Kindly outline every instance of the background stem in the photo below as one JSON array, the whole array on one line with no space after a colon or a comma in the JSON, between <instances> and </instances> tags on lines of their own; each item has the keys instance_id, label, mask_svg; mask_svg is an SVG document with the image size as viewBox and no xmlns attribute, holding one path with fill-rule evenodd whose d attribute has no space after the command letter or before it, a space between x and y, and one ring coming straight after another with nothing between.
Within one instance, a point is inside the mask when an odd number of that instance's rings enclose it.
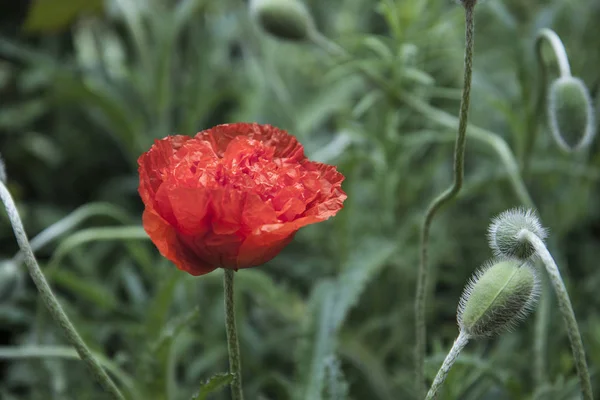
<instances>
[{"instance_id":1,"label":"background stem","mask_svg":"<svg viewBox=\"0 0 600 400\"><path fill-rule=\"evenodd\" d=\"M425 216L421 232L421 254L417 280L417 285L415 303L416 327L416 347L415 366L417 377L417 391L422 399L426 389L426 384L424 378L424 361L426 349L426 323L425 319L426 303L426 296L429 274L427 263L428 243L431 223L436 212L453 199L461 189L464 176L464 158L470 96L474 39L474 21L473 14L475 2L465 2L465 44L464 67L464 79L457 138L455 145L454 168L454 179L453 184L430 204Z\"/></svg>"},{"instance_id":2,"label":"background stem","mask_svg":"<svg viewBox=\"0 0 600 400\"><path fill-rule=\"evenodd\" d=\"M534 246L536 252L544 264L549 277L557 296L559 307L566 325L568 334L584 400L593 400L592 388L583 345L577 322L575 316L568 293L556 264L550 253L541 239L533 233L524 229L519 234L519 240L525 239Z\"/></svg>"},{"instance_id":3,"label":"background stem","mask_svg":"<svg viewBox=\"0 0 600 400\"><path fill-rule=\"evenodd\" d=\"M124 400L124 397L118 388L98 362L94 357L72 324L53 293L44 276L36 260L28 240L21 220L11 195L4 183L0 182L0 197L5 207L17 241L24 258L24 261L44 303L55 321L58 323L68 340L75 349L82 360L87 366L97 380L107 392L111 394L114 399Z\"/></svg>"},{"instance_id":4,"label":"background stem","mask_svg":"<svg viewBox=\"0 0 600 400\"><path fill-rule=\"evenodd\" d=\"M547 381L546 367L547 363L547 353L548 333L550 317L550 293L548 277L544 274L540 277L541 283L541 287L540 298L536 313L535 324L534 347L534 377L535 387L542 387Z\"/></svg>"},{"instance_id":5,"label":"background stem","mask_svg":"<svg viewBox=\"0 0 600 400\"><path fill-rule=\"evenodd\" d=\"M234 376L231 385L232 400L243 400L240 353L235 318L234 295L234 275L235 271L231 269L224 269L224 292L226 320L226 331L228 348L230 371Z\"/></svg>"},{"instance_id":6,"label":"background stem","mask_svg":"<svg viewBox=\"0 0 600 400\"><path fill-rule=\"evenodd\" d=\"M536 38L536 52L539 62L543 64L542 45L544 41L548 42L551 46L559 69L560 77L567 77L571 76L570 66L567 54L564 46L558 35L553 31L549 29L541 29Z\"/></svg>"},{"instance_id":7,"label":"background stem","mask_svg":"<svg viewBox=\"0 0 600 400\"><path fill-rule=\"evenodd\" d=\"M465 332L461 330L450 351L447 355L434 380L426 396L426 400L432 400L436 398L439 390L443 384L451 368L462 350L466 345L470 338Z\"/></svg>"}]
</instances>

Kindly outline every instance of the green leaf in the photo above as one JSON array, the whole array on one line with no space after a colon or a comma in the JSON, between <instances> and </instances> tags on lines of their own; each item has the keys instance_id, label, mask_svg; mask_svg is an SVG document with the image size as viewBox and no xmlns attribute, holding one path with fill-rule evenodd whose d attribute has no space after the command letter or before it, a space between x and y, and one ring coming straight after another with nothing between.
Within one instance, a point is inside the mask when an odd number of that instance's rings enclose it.
<instances>
[{"instance_id":1,"label":"green leaf","mask_svg":"<svg viewBox=\"0 0 600 400\"><path fill-rule=\"evenodd\" d=\"M53 283L69 290L76 295L78 299L84 299L91 302L97 307L107 310L117 310L117 300L112 292L94 280L81 277L66 269L53 269L46 272L46 277Z\"/></svg>"},{"instance_id":2,"label":"green leaf","mask_svg":"<svg viewBox=\"0 0 600 400\"><path fill-rule=\"evenodd\" d=\"M0 347L0 360L7 359L7 360L37 358L62 358L66 359L81 360L75 349L64 346L30 346L4 346ZM92 351L93 356L97 359L100 364L127 388L130 393L138 393L134 379L118 365L103 355L99 353Z\"/></svg>"},{"instance_id":3,"label":"green leaf","mask_svg":"<svg viewBox=\"0 0 600 400\"><path fill-rule=\"evenodd\" d=\"M24 26L24 30L28 32L45 32L50 31L52 32L61 30L67 27L80 13L84 12L88 13L101 11L103 7L103 0L35 0L30 7Z\"/></svg>"},{"instance_id":4,"label":"green leaf","mask_svg":"<svg viewBox=\"0 0 600 400\"><path fill-rule=\"evenodd\" d=\"M373 36L368 36L363 39L363 45L372 51L376 54L382 59L389 62L393 62L394 55L392 53L388 45L384 43L381 37Z\"/></svg>"},{"instance_id":5,"label":"green leaf","mask_svg":"<svg viewBox=\"0 0 600 400\"><path fill-rule=\"evenodd\" d=\"M21 129L25 129L28 125L32 124L46 113L49 109L46 99L35 98L37 99L23 101L14 104L4 105L0 111L0 127L8 131L16 131Z\"/></svg>"},{"instance_id":6,"label":"green leaf","mask_svg":"<svg viewBox=\"0 0 600 400\"><path fill-rule=\"evenodd\" d=\"M318 400L322 398L326 373L327 360L334 355L337 344L337 335L340 328L352 307L357 303L364 289L371 279L375 277L396 249L397 244L388 240L379 238L374 238L362 242L349 257L349 261L338 278L334 280L326 280L319 283L314 290L311 298L309 315L315 318L308 321L305 328L306 336L298 348L299 364L298 368L300 387L296 392L296 398L303 400Z\"/></svg>"},{"instance_id":7,"label":"green leaf","mask_svg":"<svg viewBox=\"0 0 600 400\"><path fill-rule=\"evenodd\" d=\"M174 368L175 364L169 360L172 355L173 348L175 340L182 331L191 324L193 320L197 319L200 313L200 308L196 307L192 311L168 321L161 329L155 342L150 345L150 355L151 359L148 362L151 368L152 377L150 387L151 391L155 393L168 393L167 397L172 398L171 390L176 386L175 380L176 372Z\"/></svg>"},{"instance_id":8,"label":"green leaf","mask_svg":"<svg viewBox=\"0 0 600 400\"><path fill-rule=\"evenodd\" d=\"M300 296L294 289L277 284L268 274L257 269L250 269L245 271L242 279L237 280L236 284L239 290L247 293L260 302L265 307L272 308L282 316L291 321L300 321L305 314L306 310L305 305Z\"/></svg>"},{"instance_id":9,"label":"green leaf","mask_svg":"<svg viewBox=\"0 0 600 400\"><path fill-rule=\"evenodd\" d=\"M90 242L103 241L118 241L141 240L148 240L149 238L142 226L122 226L120 227L104 227L83 229L74 233L61 242L51 260L49 268L59 265L62 261L74 248Z\"/></svg>"},{"instance_id":10,"label":"green leaf","mask_svg":"<svg viewBox=\"0 0 600 400\"><path fill-rule=\"evenodd\" d=\"M78 208L66 216L45 229L33 238L30 242L33 251L35 252L57 239L78 226L88 219L97 216L105 216L116 220L121 223L129 222L129 218L124 210L114 205L107 203L98 202L96 203L89 203ZM13 261L19 264L22 260L22 253L19 252L14 256Z\"/></svg>"},{"instance_id":11,"label":"green leaf","mask_svg":"<svg viewBox=\"0 0 600 400\"><path fill-rule=\"evenodd\" d=\"M218 373L211 377L201 385L199 392L192 396L192 400L206 400L208 395L209 394L218 390L219 390L233 381L234 375L230 373Z\"/></svg>"},{"instance_id":12,"label":"green leaf","mask_svg":"<svg viewBox=\"0 0 600 400\"><path fill-rule=\"evenodd\" d=\"M297 393L297 398L307 400L311 399L320 400L325 376L325 361L335 352L336 338L336 328L334 311L337 294L335 284L329 280L320 283L315 289L310 315L314 315L317 319L309 322L308 335L298 348L301 356L301 364L299 368L303 386Z\"/></svg>"},{"instance_id":13,"label":"green leaf","mask_svg":"<svg viewBox=\"0 0 600 400\"><path fill-rule=\"evenodd\" d=\"M166 276L163 276L157 290L154 298L148 308L145 324L149 335L156 335L157 340L166 323L168 316L168 312L173 301L173 295L179 281L184 276L177 270L173 268L166 271Z\"/></svg>"},{"instance_id":14,"label":"green leaf","mask_svg":"<svg viewBox=\"0 0 600 400\"><path fill-rule=\"evenodd\" d=\"M172 342L179 333L195 319L200 315L200 308L196 307L191 311L181 316L179 316L170 321L163 327L157 340L152 347L153 352L161 351Z\"/></svg>"}]
</instances>

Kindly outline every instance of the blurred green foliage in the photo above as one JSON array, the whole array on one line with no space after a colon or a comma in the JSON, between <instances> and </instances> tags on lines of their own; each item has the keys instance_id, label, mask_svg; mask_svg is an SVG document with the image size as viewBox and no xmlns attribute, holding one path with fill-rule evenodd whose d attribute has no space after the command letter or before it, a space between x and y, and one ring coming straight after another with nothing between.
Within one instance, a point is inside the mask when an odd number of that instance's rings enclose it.
<instances>
[{"instance_id":1,"label":"blurred green foliage","mask_svg":"<svg viewBox=\"0 0 600 400\"><path fill-rule=\"evenodd\" d=\"M306 0L319 31L350 53L336 58L314 44L286 42L267 36L251 19L243 0L107 0L102 15L83 14L61 32L30 35L3 28L0 38L0 150L8 168L9 183L43 268L80 333L132 399L189 399L209 377L228 369L220 270L196 279L181 272L160 257L140 227L141 203L137 195L136 159L157 138L176 133L192 134L221 122L250 121L274 124L296 135L312 159L335 164L346 176L344 187L348 195L344 210L330 221L300 230L292 244L266 266L237 273L238 313L245 391L248 399L414 399L413 343L413 298L418 255L418 229L425 207L451 180L452 150L462 77L463 10L448 0ZM533 104L540 85L534 49L535 34L543 26L555 30L565 43L573 72L589 86L598 112L600 80L600 3L594 0L486 0L477 7L471 123L499 135L497 139L468 137L465 186L456 202L438 216L433 226L431 257L437 275L430 302L428 375L432 379L457 332L454 312L467 277L491 255L484 235L491 216L523 202L503 162L509 149L521 166L530 127L540 126L529 172L522 177L544 224L551 229L549 244L569 288L587 349L593 382L600 381L600 296L600 271L599 146L596 141L585 155L564 155L550 138L545 115L535 115ZM6 216L2 216L0 234L4 262L0 266L0 399L104 399L42 306L20 260ZM549 325L544 326L546 365L540 377L534 375L534 317L513 333L470 344L447 379L443 399L577 399L577 383L565 329L551 297ZM227 389L212 398L229 398ZM498 153L498 141L509 144Z\"/></svg>"}]
</instances>

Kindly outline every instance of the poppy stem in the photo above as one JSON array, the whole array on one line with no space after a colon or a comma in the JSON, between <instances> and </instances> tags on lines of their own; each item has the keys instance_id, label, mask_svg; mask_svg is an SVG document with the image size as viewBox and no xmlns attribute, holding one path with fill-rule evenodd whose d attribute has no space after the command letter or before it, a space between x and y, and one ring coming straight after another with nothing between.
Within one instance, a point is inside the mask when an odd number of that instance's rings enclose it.
<instances>
[{"instance_id":1,"label":"poppy stem","mask_svg":"<svg viewBox=\"0 0 600 400\"><path fill-rule=\"evenodd\" d=\"M462 350L466 345L470 338L468 334L461 330L451 349L447 355L432 384L426 397L426 400L432 400L437 398L438 392L445 381L448 374L451 368Z\"/></svg>"},{"instance_id":2,"label":"poppy stem","mask_svg":"<svg viewBox=\"0 0 600 400\"><path fill-rule=\"evenodd\" d=\"M459 123L454 154L454 179L453 184L430 203L423 221L421 232L421 241L420 246L421 250L420 261L417 278L417 286L415 298L416 337L415 356L415 363L417 391L419 398L424 398L426 387L424 372L424 362L426 350L426 323L425 319L426 305L426 295L429 277L429 272L427 264L428 244L431 224L436 213L456 197L462 186L464 177L464 161L469 108L474 44L474 11L476 0L466 0L461 3L465 9L465 43L464 66L464 78L461 105L460 104Z\"/></svg>"},{"instance_id":3,"label":"poppy stem","mask_svg":"<svg viewBox=\"0 0 600 400\"><path fill-rule=\"evenodd\" d=\"M67 339L77 352L82 361L86 364L96 380L101 384L105 391L111 394L112 398L119 400L124 400L125 398L113 381L95 358L71 322L53 293L38 264L27 237L20 217L11 195L3 182L0 182L0 197L5 207L17 241L32 279L40 294L40 296L53 318L62 329Z\"/></svg>"},{"instance_id":4,"label":"poppy stem","mask_svg":"<svg viewBox=\"0 0 600 400\"><path fill-rule=\"evenodd\" d=\"M561 313L565 322L573 356L584 400L593 400L592 386L586 360L586 356L578 326L568 293L563 281L559 270L552 256L541 239L531 231L524 229L518 234L518 240L525 240L531 244L542 261L555 291Z\"/></svg>"},{"instance_id":5,"label":"poppy stem","mask_svg":"<svg viewBox=\"0 0 600 400\"><path fill-rule=\"evenodd\" d=\"M235 271L231 269L224 269L224 293L226 324L226 329L228 349L229 359L230 371L234 376L231 384L232 400L243 400L241 373L241 366L239 345L235 318L234 295L234 275Z\"/></svg>"},{"instance_id":6,"label":"poppy stem","mask_svg":"<svg viewBox=\"0 0 600 400\"><path fill-rule=\"evenodd\" d=\"M540 298L536 313L534 333L534 372L533 372L535 387L542 387L547 381L547 353L551 307L550 300L550 289L548 279L546 275L541 274L540 278L541 284ZM537 262L536 269L541 269Z\"/></svg>"}]
</instances>

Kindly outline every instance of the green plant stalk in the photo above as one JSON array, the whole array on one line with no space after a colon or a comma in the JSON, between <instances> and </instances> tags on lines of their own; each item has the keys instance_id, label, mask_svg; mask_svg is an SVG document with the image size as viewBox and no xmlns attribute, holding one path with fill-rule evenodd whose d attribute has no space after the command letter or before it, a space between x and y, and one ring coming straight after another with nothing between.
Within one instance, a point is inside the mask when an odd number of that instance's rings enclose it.
<instances>
[{"instance_id":1,"label":"green plant stalk","mask_svg":"<svg viewBox=\"0 0 600 400\"><path fill-rule=\"evenodd\" d=\"M567 328L568 335L584 400L593 400L592 388L583 345L577 322L575 316L568 293L561 276L558 268L552 256L541 239L533 233L525 229L520 231L517 239L522 240L527 240L535 249L537 254L543 262L557 297L560 310Z\"/></svg>"},{"instance_id":2,"label":"green plant stalk","mask_svg":"<svg viewBox=\"0 0 600 400\"><path fill-rule=\"evenodd\" d=\"M21 220L11 195L4 183L0 182L0 197L5 207L20 249L24 257L24 261L44 303L55 321L56 321L63 331L68 340L75 349L94 377L102 386L114 399L123 400L125 399L121 392L99 363L94 357L70 321L48 284L36 260L28 240Z\"/></svg>"},{"instance_id":3,"label":"green plant stalk","mask_svg":"<svg viewBox=\"0 0 600 400\"><path fill-rule=\"evenodd\" d=\"M426 387L424 376L424 361L426 349L426 323L425 319L426 303L426 293L428 284L429 274L427 263L429 234L431 225L436 212L451 201L458 193L462 187L464 176L464 159L471 85L474 39L474 1L465 1L464 5L465 9L465 43L463 92L460 109L458 132L455 145L454 166L454 179L453 184L430 204L425 216L421 231L421 254L417 280L417 285L415 301L416 331L416 349L415 366L417 377L417 391L422 399Z\"/></svg>"},{"instance_id":4,"label":"green plant stalk","mask_svg":"<svg viewBox=\"0 0 600 400\"><path fill-rule=\"evenodd\" d=\"M571 76L571 70L567 54L564 46L558 35L553 31L549 29L541 29L536 38L536 51L538 59L538 62L543 63L541 46L544 40L550 44L556 59L561 77L567 77Z\"/></svg>"},{"instance_id":5,"label":"green plant stalk","mask_svg":"<svg viewBox=\"0 0 600 400\"><path fill-rule=\"evenodd\" d=\"M547 380L546 368L547 362L546 350L548 341L548 332L550 317L550 308L549 285L547 277L543 276L541 279L541 291L539 303L537 309L535 321L534 350L534 381L536 387L541 387Z\"/></svg>"},{"instance_id":6,"label":"green plant stalk","mask_svg":"<svg viewBox=\"0 0 600 400\"><path fill-rule=\"evenodd\" d=\"M447 355L434 380L426 396L426 400L431 400L436 399L439 390L443 384L451 368L462 350L470 340L470 338L468 334L461 330L451 349Z\"/></svg>"},{"instance_id":7,"label":"green plant stalk","mask_svg":"<svg viewBox=\"0 0 600 400\"><path fill-rule=\"evenodd\" d=\"M552 49L559 68L560 77L566 77L571 76L570 66L564 45L556 33L549 29L542 29L536 37L535 50L538 67L538 89L532 117L533 121L529 125L528 133L524 147L522 163L524 175L527 175L530 165L531 155L537 136L539 128L538 119L545 114L544 105L546 101L547 91L546 81L547 77L547 69L543 59L542 46L543 42L548 42Z\"/></svg>"},{"instance_id":8,"label":"green plant stalk","mask_svg":"<svg viewBox=\"0 0 600 400\"><path fill-rule=\"evenodd\" d=\"M224 291L226 330L228 348L230 371L234 376L231 385L232 400L243 400L242 384L241 369L240 352L235 319L234 294L234 275L235 271L231 269L224 269Z\"/></svg>"}]
</instances>

